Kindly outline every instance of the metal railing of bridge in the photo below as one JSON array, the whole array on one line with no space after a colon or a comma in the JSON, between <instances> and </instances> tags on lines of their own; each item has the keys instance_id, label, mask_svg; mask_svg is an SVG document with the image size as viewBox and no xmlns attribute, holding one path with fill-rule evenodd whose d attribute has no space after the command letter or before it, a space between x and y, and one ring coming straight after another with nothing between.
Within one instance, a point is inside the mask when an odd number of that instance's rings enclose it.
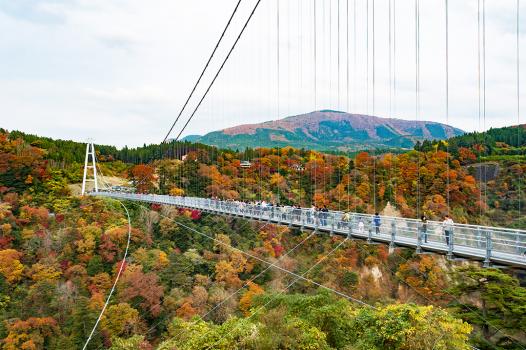
<instances>
[{"instance_id":1,"label":"metal railing of bridge","mask_svg":"<svg viewBox=\"0 0 526 350\"><path fill-rule=\"evenodd\" d=\"M242 202L193 197L179 197L164 195L124 193L116 192L99 192L91 194L107 197L176 206L270 222L335 234L364 239L370 242L380 242L388 244L392 247L397 245L416 248L417 252L432 251L445 254L451 258L455 256L484 261L484 266L490 266L491 262L526 268L526 230L463 224L453 224L448 237L445 232L443 222L427 221L426 226L419 220L407 218L381 216L379 225L375 223L373 214L350 213L346 217L344 212L338 211L321 212L306 208L249 204Z\"/></svg>"}]
</instances>

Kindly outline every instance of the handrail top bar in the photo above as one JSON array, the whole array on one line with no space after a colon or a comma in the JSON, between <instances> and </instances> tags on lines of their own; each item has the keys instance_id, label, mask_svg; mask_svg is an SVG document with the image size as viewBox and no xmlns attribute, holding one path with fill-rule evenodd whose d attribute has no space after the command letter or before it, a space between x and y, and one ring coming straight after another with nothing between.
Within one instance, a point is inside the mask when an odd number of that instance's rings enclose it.
<instances>
[{"instance_id":1,"label":"handrail top bar","mask_svg":"<svg viewBox=\"0 0 526 350\"><path fill-rule=\"evenodd\" d=\"M190 200L197 201L210 201L222 203L235 204L244 203L244 205L254 207L260 207L257 205L251 204L234 200L225 200L197 197L175 196L152 194L139 194L103 191L98 191L98 195L104 195L109 194L113 195L117 194L122 197L135 198L138 196L159 197L164 198L172 198L178 201L182 202ZM488 231L493 231L501 233L513 233L521 235L526 235L526 230L512 228L485 226L471 224L455 223L452 225L455 227L473 230ZM381 218L390 221L402 221L411 222L417 224L421 223L420 219L388 216L384 215L380 215ZM352 216L366 217L371 219L375 216L373 214L353 212L349 212ZM282 206L279 208L292 209L299 209L303 212L310 212L312 208L295 208L291 206ZM430 225L434 225L439 226L443 223L439 221L429 220L426 222ZM335 214L344 214L345 212L341 211L329 210L328 213Z\"/></svg>"}]
</instances>

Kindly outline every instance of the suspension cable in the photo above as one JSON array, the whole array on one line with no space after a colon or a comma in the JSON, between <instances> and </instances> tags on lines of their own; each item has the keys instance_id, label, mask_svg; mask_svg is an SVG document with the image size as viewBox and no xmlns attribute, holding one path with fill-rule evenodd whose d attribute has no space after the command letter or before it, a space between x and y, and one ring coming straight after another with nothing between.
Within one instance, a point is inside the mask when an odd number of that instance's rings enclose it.
<instances>
[{"instance_id":1,"label":"suspension cable","mask_svg":"<svg viewBox=\"0 0 526 350\"><path fill-rule=\"evenodd\" d=\"M346 107L348 113L352 112L351 111L350 104L350 93L349 86L350 86L349 82L350 78L349 71L349 0L346 0L346 96Z\"/></svg>"},{"instance_id":2,"label":"suspension cable","mask_svg":"<svg viewBox=\"0 0 526 350\"><path fill-rule=\"evenodd\" d=\"M317 27L316 4L316 0L313 0L313 49L314 71L314 111L316 111L317 105L317 37L316 33Z\"/></svg>"},{"instance_id":3,"label":"suspension cable","mask_svg":"<svg viewBox=\"0 0 526 350\"><path fill-rule=\"evenodd\" d=\"M397 78L396 71L396 0L393 0L393 83L392 81L393 87L393 112L396 113L397 111L397 93L396 76ZM394 198L396 203L397 192L398 186L398 180L397 182L398 177L396 175L393 177L395 182L394 187ZM394 162L395 174L397 170Z\"/></svg>"},{"instance_id":4,"label":"suspension cable","mask_svg":"<svg viewBox=\"0 0 526 350\"><path fill-rule=\"evenodd\" d=\"M346 0L346 108L348 113L352 112L351 111L350 102L350 92L349 88L350 84L349 83L350 79L349 68L350 68L349 63L349 0ZM347 211L350 211L350 180L351 172L350 163L351 159L349 149L347 149L347 164L348 168L347 181Z\"/></svg>"},{"instance_id":5,"label":"suspension cable","mask_svg":"<svg viewBox=\"0 0 526 350\"><path fill-rule=\"evenodd\" d=\"M369 115L369 0L366 0L366 114Z\"/></svg>"},{"instance_id":6,"label":"suspension cable","mask_svg":"<svg viewBox=\"0 0 526 350\"><path fill-rule=\"evenodd\" d=\"M481 0L477 0L477 62L477 72L478 94L478 128L481 133L485 131L482 129L481 120L481 58L481 23L480 16L481 18L480 8L480 4ZM482 173L483 166L480 164L479 167L479 215L482 216L482 186ZM479 163L481 163L480 149L479 151L478 158Z\"/></svg>"},{"instance_id":7,"label":"suspension cable","mask_svg":"<svg viewBox=\"0 0 526 350\"><path fill-rule=\"evenodd\" d=\"M419 121L420 115L420 19L419 4L419 0L415 0L415 110L416 120ZM421 174L420 168L421 166L421 155L424 151L422 147L421 150L417 150L417 208L416 213L417 218L420 218L421 202L420 174Z\"/></svg>"},{"instance_id":8,"label":"suspension cable","mask_svg":"<svg viewBox=\"0 0 526 350\"><path fill-rule=\"evenodd\" d=\"M257 278L261 276L270 269L277 266L276 263L274 263L268 266L257 275L252 278L248 281L241 287L219 303L213 308L200 318L204 319L208 314L209 314L241 291L251 283ZM285 254L281 256L277 261L281 261L284 257L291 253L295 250L305 242L315 235L314 230L310 235L299 243ZM204 333L199 339L203 338L207 333ZM178 335L179 335L186 330L182 330ZM247 318L250 319L251 317Z\"/></svg>"},{"instance_id":9,"label":"suspension cable","mask_svg":"<svg viewBox=\"0 0 526 350\"><path fill-rule=\"evenodd\" d=\"M337 90L338 98L337 104L338 102L338 110L341 110L340 101L340 0L337 0L337 16L338 14L337 23L337 74L337 82L338 86Z\"/></svg>"},{"instance_id":10,"label":"suspension cable","mask_svg":"<svg viewBox=\"0 0 526 350\"><path fill-rule=\"evenodd\" d=\"M376 65L375 64L375 2L376 1L372 0L372 115L375 116L375 69ZM377 154L376 151L376 147L373 147L373 198L374 210L375 214L378 210L377 205L377 200L376 171L377 173L376 164L376 158Z\"/></svg>"},{"instance_id":11,"label":"suspension cable","mask_svg":"<svg viewBox=\"0 0 526 350\"><path fill-rule=\"evenodd\" d=\"M329 44L329 57L328 64L329 86L329 106L332 106L333 99L333 95L332 82L333 84L332 75L332 21L332 1L328 1L328 26L329 32L328 30Z\"/></svg>"},{"instance_id":12,"label":"suspension cable","mask_svg":"<svg viewBox=\"0 0 526 350\"><path fill-rule=\"evenodd\" d=\"M307 274L325 260L343 245L350 238L345 238L335 247L331 251L325 255L314 264L310 268L300 275L297 275L296 278L276 294L271 297L267 302L256 309L250 316L246 318L247 321L254 317L258 312L262 310L279 296L281 295L301 279L304 279ZM215 342L207 347L206 349L210 349L214 345L216 344L229 335L240 326L236 325L234 328L222 336ZM377 308L364 302L360 301L361 305L375 309ZM314 281L311 282L315 283Z\"/></svg>"},{"instance_id":13,"label":"suspension cable","mask_svg":"<svg viewBox=\"0 0 526 350\"><path fill-rule=\"evenodd\" d=\"M253 16L261 1L262 0L258 0L251 12L249 16L237 37L235 41L221 65L210 84L192 113L186 122L176 138L175 141L179 140L180 137L192 119L215 82L217 78L221 72L236 46L249 23Z\"/></svg>"},{"instance_id":14,"label":"suspension cable","mask_svg":"<svg viewBox=\"0 0 526 350\"><path fill-rule=\"evenodd\" d=\"M315 235L315 233L313 232L310 234L292 248L279 257L275 262L270 264L263 270L245 282L243 286L240 287L218 303L212 308L199 318L204 319L210 314L247 287L251 283L261 276L273 267L277 266L277 264L292 253L298 248ZM161 321L159 321L154 325L150 327L146 333L150 333ZM266 223L259 228L262 229L271 224L270 223ZM190 324L195 324L199 321L197 319ZM179 332L181 333L175 335L174 338L177 338L183 331ZM165 218L172 220L171 218L165 216Z\"/></svg>"},{"instance_id":15,"label":"suspension cable","mask_svg":"<svg viewBox=\"0 0 526 350\"><path fill-rule=\"evenodd\" d=\"M277 118L280 119L280 15L279 0L276 0L276 46L277 44L276 51L276 58L277 70L276 81L277 87L276 96ZM277 203L280 204L280 186L279 188L280 181L280 164L281 154L279 144L279 140L276 148L278 153L277 166L277 173L278 177L277 192Z\"/></svg>"},{"instance_id":16,"label":"suspension cable","mask_svg":"<svg viewBox=\"0 0 526 350\"><path fill-rule=\"evenodd\" d=\"M445 107L446 111L446 125L449 125L449 17L448 0L445 0L445 67L446 81L445 85L446 95ZM450 176L449 153L449 142L446 141L446 171L447 169L446 183L447 211L450 215Z\"/></svg>"},{"instance_id":17,"label":"suspension cable","mask_svg":"<svg viewBox=\"0 0 526 350\"><path fill-rule=\"evenodd\" d=\"M357 58L357 49L356 51L357 46L356 37L357 39L356 32L356 0L353 0L353 89L353 101L352 99L353 106L352 110L354 111L356 109L357 103L356 85L357 77L357 66L356 62Z\"/></svg>"},{"instance_id":18,"label":"suspension cable","mask_svg":"<svg viewBox=\"0 0 526 350\"><path fill-rule=\"evenodd\" d=\"M388 57L388 75L389 97L388 110L390 122L392 122L392 0L388 0L388 52L389 50ZM394 160L392 151L389 153L391 154L389 166L389 180L388 185L392 187L393 179L393 166ZM393 206L397 204L393 202Z\"/></svg>"},{"instance_id":19,"label":"suspension cable","mask_svg":"<svg viewBox=\"0 0 526 350\"><path fill-rule=\"evenodd\" d=\"M520 112L520 48L520 0L517 0L516 3L516 79L517 107L517 148L521 149L521 135ZM522 171L519 176L518 189L518 217L521 218L521 184L523 176ZM521 168L521 153L519 150L519 165Z\"/></svg>"},{"instance_id":20,"label":"suspension cable","mask_svg":"<svg viewBox=\"0 0 526 350\"><path fill-rule=\"evenodd\" d=\"M210 239L219 244L225 246L238 252L248 257L267 265L273 265L272 263L253 254L244 251L238 248L232 246L218 239L191 227L177 220L169 218L170 220L184 228L200 235L206 238ZM276 265L274 266L276 269L307 282L315 285L319 287L330 291L349 300L364 306L371 306L358 299L352 297L327 286L304 277L296 273Z\"/></svg>"},{"instance_id":21,"label":"suspension cable","mask_svg":"<svg viewBox=\"0 0 526 350\"><path fill-rule=\"evenodd\" d=\"M215 54L235 14L236 13L241 2L241 0L238 1L224 29L212 52L205 65L199 77L186 100L178 115L163 140L161 144L165 143L170 134L178 121L196 89Z\"/></svg>"},{"instance_id":22,"label":"suspension cable","mask_svg":"<svg viewBox=\"0 0 526 350\"><path fill-rule=\"evenodd\" d=\"M482 38L483 41L482 46L482 55L483 61L482 59L483 80L482 85L483 83L483 126L486 131L486 1L482 0L482 29L483 27ZM484 191L484 201L487 202L487 170L485 165L484 167L484 184L485 182ZM486 133L484 133L484 142L486 139Z\"/></svg>"}]
</instances>

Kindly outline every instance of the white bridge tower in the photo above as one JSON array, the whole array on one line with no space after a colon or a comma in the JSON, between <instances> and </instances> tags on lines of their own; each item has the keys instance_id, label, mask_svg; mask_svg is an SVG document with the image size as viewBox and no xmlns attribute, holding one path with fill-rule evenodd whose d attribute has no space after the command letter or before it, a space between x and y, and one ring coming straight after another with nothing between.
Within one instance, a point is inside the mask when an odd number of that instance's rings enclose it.
<instances>
[{"instance_id":1,"label":"white bridge tower","mask_svg":"<svg viewBox=\"0 0 526 350\"><path fill-rule=\"evenodd\" d=\"M84 195L86 190L86 182L94 182L94 192L98 192L97 172L96 161L96 157L94 145L92 141L88 141L86 147L85 163L84 168L83 179L82 186L81 195ZM92 169L92 179L90 176L88 169ZM89 159L91 155L91 163L90 163ZM88 165L89 162L91 165Z\"/></svg>"}]
</instances>

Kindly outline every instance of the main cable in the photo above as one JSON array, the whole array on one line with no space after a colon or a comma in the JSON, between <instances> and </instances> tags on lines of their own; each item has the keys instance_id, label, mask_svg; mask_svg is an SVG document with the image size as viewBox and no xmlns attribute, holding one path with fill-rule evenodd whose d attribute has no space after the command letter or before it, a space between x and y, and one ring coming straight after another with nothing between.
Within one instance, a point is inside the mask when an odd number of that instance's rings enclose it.
<instances>
[{"instance_id":1,"label":"main cable","mask_svg":"<svg viewBox=\"0 0 526 350\"><path fill-rule=\"evenodd\" d=\"M210 63L214 56L224 36L230 25L232 20L238 9L241 2L241 0L238 1L224 29L212 52L205 65L198 79L192 89L189 95L179 113L163 140L161 144L165 143L170 134L178 121L194 93Z\"/></svg>"},{"instance_id":2,"label":"main cable","mask_svg":"<svg viewBox=\"0 0 526 350\"><path fill-rule=\"evenodd\" d=\"M253 16L261 1L262 0L258 0L251 12L241 31L237 37L235 41L224 60L214 77L210 84L192 113L179 133L175 140L176 142L180 137L194 116L197 111L221 72L232 53L249 23Z\"/></svg>"}]
</instances>

